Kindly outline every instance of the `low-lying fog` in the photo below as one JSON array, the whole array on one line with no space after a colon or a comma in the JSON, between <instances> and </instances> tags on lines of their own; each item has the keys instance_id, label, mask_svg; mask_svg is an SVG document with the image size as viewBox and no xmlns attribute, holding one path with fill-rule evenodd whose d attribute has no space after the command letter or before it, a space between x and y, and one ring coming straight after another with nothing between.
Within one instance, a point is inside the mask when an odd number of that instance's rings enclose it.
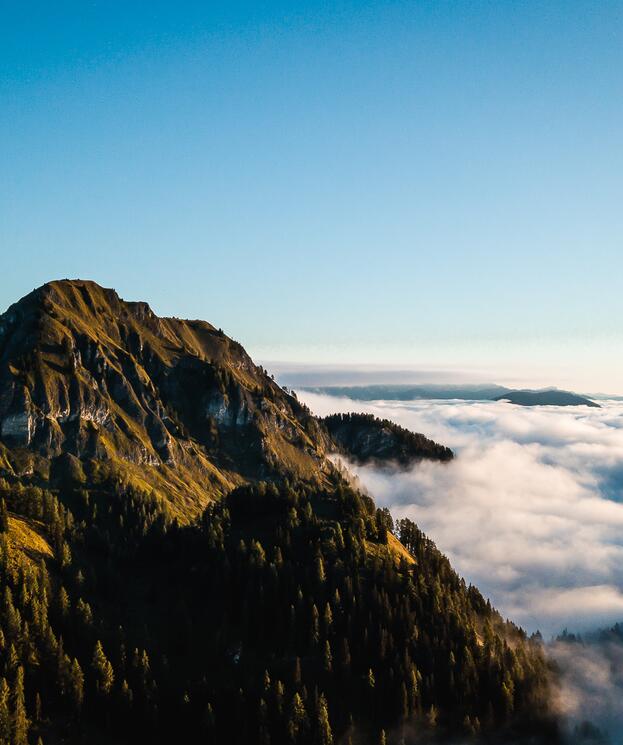
<instances>
[{"instance_id":1,"label":"low-lying fog","mask_svg":"<svg viewBox=\"0 0 623 745\"><path fill-rule=\"evenodd\" d=\"M362 402L301 391L299 396L318 416L334 412L363 411L387 418L453 448L457 456L450 464L423 462L407 472L349 465L381 506L388 506L395 518L406 516L415 521L450 559L456 570L485 594L503 614L530 631L541 630L546 640L566 629L583 632L623 620L623 401L599 401L603 408L571 407L521 407L505 403L431 400ZM549 646L564 668L563 704L574 718L593 718L612 732L623 720L620 675L607 648ZM618 647L618 663L623 656Z\"/></svg>"}]
</instances>

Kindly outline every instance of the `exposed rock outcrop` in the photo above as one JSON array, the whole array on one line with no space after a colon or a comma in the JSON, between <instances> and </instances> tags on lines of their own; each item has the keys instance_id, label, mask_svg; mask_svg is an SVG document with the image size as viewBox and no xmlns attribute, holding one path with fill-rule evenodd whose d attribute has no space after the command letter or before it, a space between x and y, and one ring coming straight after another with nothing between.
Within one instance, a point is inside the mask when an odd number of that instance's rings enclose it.
<instances>
[{"instance_id":1,"label":"exposed rock outcrop","mask_svg":"<svg viewBox=\"0 0 623 745\"><path fill-rule=\"evenodd\" d=\"M246 480L291 477L314 479L332 468L324 453L331 449L328 435L298 401L280 388L259 366L255 366L242 347L206 322L157 317L146 302L124 302L115 291L87 281L66 280L48 283L17 302L0 319L0 442L8 449L27 448L49 462L67 453L85 462L94 459L105 460L121 470L133 465L150 466L140 477L173 501L183 497L186 511L189 493L198 510L211 498Z\"/></svg>"}]
</instances>

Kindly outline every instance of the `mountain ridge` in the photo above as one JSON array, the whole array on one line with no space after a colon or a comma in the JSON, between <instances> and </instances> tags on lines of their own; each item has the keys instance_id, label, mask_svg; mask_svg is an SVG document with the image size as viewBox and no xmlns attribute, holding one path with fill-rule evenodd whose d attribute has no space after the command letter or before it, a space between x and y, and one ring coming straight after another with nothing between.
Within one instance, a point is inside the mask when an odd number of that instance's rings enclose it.
<instances>
[{"instance_id":1,"label":"mountain ridge","mask_svg":"<svg viewBox=\"0 0 623 745\"><path fill-rule=\"evenodd\" d=\"M454 458L452 450L439 444L419 433L412 432L387 419L381 419L371 414L358 413L338 414L325 416L322 420L341 452L360 464L397 465L403 468L408 468L424 460L448 462Z\"/></svg>"},{"instance_id":2,"label":"mountain ridge","mask_svg":"<svg viewBox=\"0 0 623 745\"><path fill-rule=\"evenodd\" d=\"M568 391L555 388L541 390L523 389L512 390L495 398L496 401L506 401L513 404L524 406L587 406L593 408L601 408L599 404L587 397Z\"/></svg>"},{"instance_id":3,"label":"mountain ridge","mask_svg":"<svg viewBox=\"0 0 623 745\"><path fill-rule=\"evenodd\" d=\"M558 730L550 700L551 672L539 643L499 615L476 589L457 576L446 557L408 520L395 521L366 495L349 485L327 456L336 447L326 427L251 360L241 346L207 323L157 318L144 303L128 303L92 282L53 282L13 305L0 319L0 740L25 745L41 736L49 743L196 742L242 745L398 744L416 732L438 741L442 735L537 737L539 742L556 742Z\"/></svg>"},{"instance_id":4,"label":"mountain ridge","mask_svg":"<svg viewBox=\"0 0 623 745\"><path fill-rule=\"evenodd\" d=\"M48 282L9 308L0 318L0 434L11 445L29 448L51 460L65 451L78 458L113 460L130 479L138 465L154 488L180 492L178 473L182 473L198 511L206 506L202 494L218 496L251 478L268 478L275 463L299 479L331 468L324 456L330 442L311 414L252 362L242 347L207 322L156 317L146 302L126 303L113 291L86 280ZM23 347L31 349L30 359L23 359Z\"/></svg>"},{"instance_id":5,"label":"mountain ridge","mask_svg":"<svg viewBox=\"0 0 623 745\"><path fill-rule=\"evenodd\" d=\"M425 399L436 400L498 401L509 401L528 406L539 405L586 405L599 408L598 404L589 397L553 387L538 389L514 389L492 384L415 385L409 384L367 384L347 386L301 386L300 390L333 396L341 396L357 400L369 401L376 400L400 400L404 401Z\"/></svg>"}]
</instances>

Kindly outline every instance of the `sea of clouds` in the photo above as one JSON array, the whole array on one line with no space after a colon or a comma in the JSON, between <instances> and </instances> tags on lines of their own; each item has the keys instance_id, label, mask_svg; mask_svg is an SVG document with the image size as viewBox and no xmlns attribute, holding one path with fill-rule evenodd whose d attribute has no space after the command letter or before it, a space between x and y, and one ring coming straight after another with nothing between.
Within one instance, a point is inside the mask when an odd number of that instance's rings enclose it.
<instances>
[{"instance_id":1,"label":"sea of clouds","mask_svg":"<svg viewBox=\"0 0 623 745\"><path fill-rule=\"evenodd\" d=\"M406 516L415 521L450 559L457 572L488 596L501 613L531 631L541 630L548 643L547 650L561 671L557 692L558 705L570 730L581 721L590 720L611 736L611 742L623 742L623 645L590 642L571 644L552 640L565 628L577 634L623 622L623 401L603 401L601 408L575 407L520 407L508 403L428 400L363 402L300 391L299 397L318 415L352 411L369 412L426 435L456 451L456 459L448 464L422 462L409 471L348 464L380 506L388 506L395 518Z\"/></svg>"},{"instance_id":2,"label":"sea of clouds","mask_svg":"<svg viewBox=\"0 0 623 745\"><path fill-rule=\"evenodd\" d=\"M599 409L584 407L522 407L500 402L436 401L427 400L362 402L301 391L299 396L318 416L338 411L365 411L392 420L454 449L458 457L449 464L424 462L407 471L350 465L380 506L388 506L395 518L406 516L415 521L450 559L457 571L489 597L502 614L519 623L529 631L541 630L546 638L566 628L582 631L623 621L623 401L604 401Z\"/></svg>"}]
</instances>

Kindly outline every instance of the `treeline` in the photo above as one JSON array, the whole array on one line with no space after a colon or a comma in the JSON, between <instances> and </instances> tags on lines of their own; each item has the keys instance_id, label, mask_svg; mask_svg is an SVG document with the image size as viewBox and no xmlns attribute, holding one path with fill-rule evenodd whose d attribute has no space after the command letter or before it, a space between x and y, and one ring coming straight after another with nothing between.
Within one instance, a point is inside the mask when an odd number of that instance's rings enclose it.
<instances>
[{"instance_id":1,"label":"treeline","mask_svg":"<svg viewBox=\"0 0 623 745\"><path fill-rule=\"evenodd\" d=\"M390 515L338 480L324 491L301 484L242 486L208 509L196 524L182 527L167 517L165 507L152 496L102 483L97 489L69 488L59 493L0 480L0 584L0 743L170 742L309 745L407 743L417 734L446 731L474 736L503 730L552 735L556 731L548 711L548 670L540 647L492 610L475 588L466 586L431 542L407 519L394 525ZM54 558L18 545L15 520L48 538ZM393 551L388 536L393 529L413 556L412 562Z\"/></svg>"},{"instance_id":2,"label":"treeline","mask_svg":"<svg viewBox=\"0 0 623 745\"><path fill-rule=\"evenodd\" d=\"M423 459L447 462L455 456L451 449L436 442L419 433L415 433L387 419L382 419L366 413L336 413L328 416L321 420L342 452L363 464L372 461L393 462L405 467Z\"/></svg>"}]
</instances>

